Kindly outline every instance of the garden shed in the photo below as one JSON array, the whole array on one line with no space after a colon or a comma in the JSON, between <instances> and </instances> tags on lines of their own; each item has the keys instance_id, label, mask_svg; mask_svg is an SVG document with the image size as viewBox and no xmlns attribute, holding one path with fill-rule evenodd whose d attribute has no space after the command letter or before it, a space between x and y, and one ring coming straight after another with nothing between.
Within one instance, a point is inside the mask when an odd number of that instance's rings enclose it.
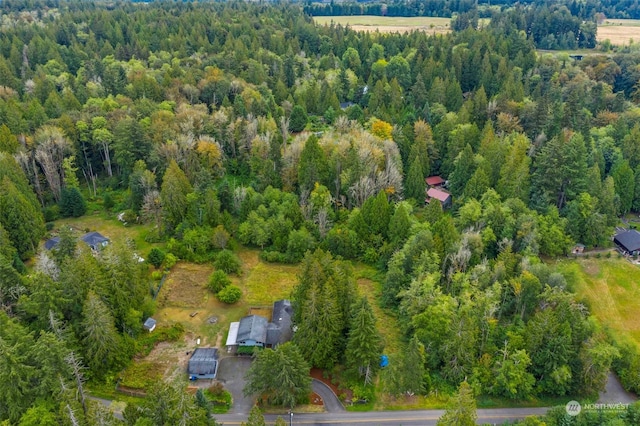
<instances>
[{"instance_id":1,"label":"garden shed","mask_svg":"<svg viewBox=\"0 0 640 426\"><path fill-rule=\"evenodd\" d=\"M218 348L196 348L188 362L188 372L190 379L212 379L216 378L218 366Z\"/></svg>"}]
</instances>

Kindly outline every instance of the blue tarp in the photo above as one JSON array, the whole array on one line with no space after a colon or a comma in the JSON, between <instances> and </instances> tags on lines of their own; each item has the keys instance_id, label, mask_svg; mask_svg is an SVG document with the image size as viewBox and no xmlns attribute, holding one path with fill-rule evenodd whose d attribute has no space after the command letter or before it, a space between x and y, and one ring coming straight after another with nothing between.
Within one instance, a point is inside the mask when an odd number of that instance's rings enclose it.
<instances>
[{"instance_id":1,"label":"blue tarp","mask_svg":"<svg viewBox=\"0 0 640 426\"><path fill-rule=\"evenodd\" d=\"M381 355L380 360L380 367L384 367L388 366L389 362L388 356L384 355Z\"/></svg>"}]
</instances>

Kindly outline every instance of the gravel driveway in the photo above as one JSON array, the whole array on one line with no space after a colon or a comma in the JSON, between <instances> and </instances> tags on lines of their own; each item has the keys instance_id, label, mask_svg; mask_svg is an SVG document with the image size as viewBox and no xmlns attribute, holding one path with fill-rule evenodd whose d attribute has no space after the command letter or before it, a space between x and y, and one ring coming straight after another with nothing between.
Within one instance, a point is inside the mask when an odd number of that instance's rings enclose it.
<instances>
[{"instance_id":1,"label":"gravel driveway","mask_svg":"<svg viewBox=\"0 0 640 426\"><path fill-rule=\"evenodd\" d=\"M245 385L245 375L251 364L252 359L248 357L230 357L221 359L218 371L218 379L233 396L233 404L228 414L248 414L253 406L255 402L253 397L245 397L243 394L243 389Z\"/></svg>"}]
</instances>

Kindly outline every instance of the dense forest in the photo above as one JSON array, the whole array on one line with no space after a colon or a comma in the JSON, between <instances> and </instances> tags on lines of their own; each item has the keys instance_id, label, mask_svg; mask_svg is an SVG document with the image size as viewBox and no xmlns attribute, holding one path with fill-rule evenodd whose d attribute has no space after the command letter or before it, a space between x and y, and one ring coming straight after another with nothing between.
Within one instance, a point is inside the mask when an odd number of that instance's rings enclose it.
<instances>
[{"instance_id":1,"label":"dense forest","mask_svg":"<svg viewBox=\"0 0 640 426\"><path fill-rule=\"evenodd\" d=\"M260 249L265 262L301 263L303 271L293 296L299 330L293 342L309 365L330 369L344 363L363 395L370 391L379 345L375 339L359 347L354 336L372 329L369 306L355 295L349 260L375 265L383 278L381 305L398 317L407 348L379 375L388 393L395 395L453 391L467 381L474 393L519 400L536 396L593 395L602 389L612 365L628 390L640 391L637 347L614 339L600 327L561 276L539 258L566 255L577 242L590 248L607 246L619 216L640 210L640 66L640 51L633 45L608 55L592 54L577 62L565 55L538 54L534 44L578 37L568 29L552 40L537 30L521 31L529 16L506 11L481 30L472 25L446 35L359 33L337 25L316 26L298 5L243 3L153 3L2 2L0 45L0 343L0 420L27 425L44 416L53 424L107 424L116 420L84 401L83 380L108 381L138 352L143 319L154 311L147 269L132 258L129 247L114 245L95 257L63 230L56 252L38 250L56 218L83 216L89 203L125 213L125 220L153 223L148 239L167 243L159 262L207 262L232 257L226 249L228 239ZM128 412L128 424L176 424L178 418L197 425L207 421L204 409L170 385L153 391L143 405ZM425 205L426 176L443 175L454 200L445 212L437 201Z\"/></svg>"}]
</instances>

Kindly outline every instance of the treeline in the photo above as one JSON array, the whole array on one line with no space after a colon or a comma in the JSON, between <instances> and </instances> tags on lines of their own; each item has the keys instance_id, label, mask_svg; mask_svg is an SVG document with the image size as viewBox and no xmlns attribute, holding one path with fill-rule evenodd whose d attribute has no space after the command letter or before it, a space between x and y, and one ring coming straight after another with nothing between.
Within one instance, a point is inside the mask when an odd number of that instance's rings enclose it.
<instances>
[{"instance_id":1,"label":"treeline","mask_svg":"<svg viewBox=\"0 0 640 426\"><path fill-rule=\"evenodd\" d=\"M497 10L505 10L523 5L530 5L535 7L550 6L550 2L543 0L527 0L523 1L505 0L480 0L476 1L464 0L431 0L427 1L405 0L396 0L383 3L364 1L340 2L323 3L305 2L304 7L305 13L316 16L366 15L385 16L397 16L416 17L420 16L451 17L455 15L469 12L476 8L481 17L488 18ZM615 1L611 0L590 0L584 1L566 0L559 2L554 2L554 5L567 7L572 15L586 21L592 21L599 16L617 19L640 19L640 11L638 2L634 0Z\"/></svg>"},{"instance_id":2,"label":"treeline","mask_svg":"<svg viewBox=\"0 0 640 426\"><path fill-rule=\"evenodd\" d=\"M384 276L383 303L400 317L408 357L394 359L384 386L393 395L454 389L466 376L477 392L516 399L539 395L592 394L598 391L612 362L631 389L637 385L631 372L639 359L633 348L614 348L561 278L537 258L567 254L576 241L591 247L607 246L618 216L640 208L640 115L637 108L640 54L633 47L611 56L592 55L577 63L566 56L537 56L532 40L514 22L514 16L479 31L472 27L444 36L357 33L341 26L316 27L297 5L233 3L160 3L141 6L125 3L114 9L100 3L28 13L10 11L0 42L0 253L3 270L0 293L4 314L3 340L35 348L39 338L54 333L51 318L64 329L61 346L81 356L91 378L106 379L132 356L142 319L152 310L148 285L129 249L114 247L98 258L74 251L72 239L62 234L60 254L39 257L32 272L26 272L21 261L35 257L48 223L62 216L82 215L85 200L110 211L125 211L125 219L154 224L147 240L166 243L166 262L219 260L216 252L239 243L259 248L265 261L318 263L327 270L301 287L294 300L301 306L332 305L331 339L316 341L325 319L300 308L301 343L318 351L302 351L307 363L328 368L351 358L349 350L365 355L348 368L359 383L365 383L376 347L363 350L348 346L354 315L368 312L349 291L351 275L332 262L335 257L375 264ZM7 399L20 401L13 411L0 411L0 417L17 422L33 402L49 391L44 409L56 413L61 403L49 388L31 386L46 379L36 351L0 366L2 377L20 377L20 385L1 389ZM443 175L454 200L451 212L443 212L438 202L424 206L426 176ZM151 257L162 265L162 252ZM15 357L24 353L11 343Z\"/></svg>"}]
</instances>

